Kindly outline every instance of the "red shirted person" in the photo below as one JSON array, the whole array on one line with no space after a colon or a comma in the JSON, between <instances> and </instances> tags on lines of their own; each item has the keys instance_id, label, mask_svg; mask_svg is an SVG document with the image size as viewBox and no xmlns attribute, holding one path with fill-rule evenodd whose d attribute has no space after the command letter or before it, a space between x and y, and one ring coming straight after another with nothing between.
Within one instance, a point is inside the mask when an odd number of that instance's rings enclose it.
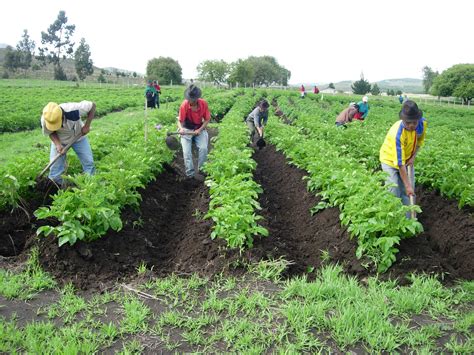
<instances>
[{"instance_id":1,"label":"red shirted person","mask_svg":"<svg viewBox=\"0 0 474 355\"><path fill-rule=\"evenodd\" d=\"M204 177L200 174L195 172L192 154L192 143L194 142L199 151L198 162L199 173L207 159L208 149L208 134L206 129L211 117L207 102L201 98L201 90L196 86L192 84L185 91L185 99L182 103L179 110L178 125L179 132L181 135L181 142L185 167L185 171L187 178L193 178L199 181L203 181Z\"/></svg>"}]
</instances>

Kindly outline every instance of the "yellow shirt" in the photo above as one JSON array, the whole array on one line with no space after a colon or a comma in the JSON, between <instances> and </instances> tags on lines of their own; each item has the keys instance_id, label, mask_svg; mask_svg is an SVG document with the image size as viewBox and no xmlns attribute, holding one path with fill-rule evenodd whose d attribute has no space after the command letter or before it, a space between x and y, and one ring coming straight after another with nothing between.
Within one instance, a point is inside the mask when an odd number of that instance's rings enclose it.
<instances>
[{"instance_id":1,"label":"yellow shirt","mask_svg":"<svg viewBox=\"0 0 474 355\"><path fill-rule=\"evenodd\" d=\"M402 120L399 121L392 125L386 136L383 144L380 149L380 161L385 164L397 169L402 165L405 165L407 160L413 155L417 147L423 147L426 133L427 123L426 118L421 118L415 130L411 131L406 130Z\"/></svg>"}]
</instances>

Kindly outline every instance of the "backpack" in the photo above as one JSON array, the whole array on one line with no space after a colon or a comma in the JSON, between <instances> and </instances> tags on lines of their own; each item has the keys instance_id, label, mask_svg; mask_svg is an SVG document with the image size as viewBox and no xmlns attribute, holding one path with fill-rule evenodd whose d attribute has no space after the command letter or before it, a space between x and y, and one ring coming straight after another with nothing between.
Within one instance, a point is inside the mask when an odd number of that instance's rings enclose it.
<instances>
[{"instance_id":1,"label":"backpack","mask_svg":"<svg viewBox=\"0 0 474 355\"><path fill-rule=\"evenodd\" d=\"M153 98L153 92L149 91L146 92L146 97L147 101L151 101Z\"/></svg>"}]
</instances>

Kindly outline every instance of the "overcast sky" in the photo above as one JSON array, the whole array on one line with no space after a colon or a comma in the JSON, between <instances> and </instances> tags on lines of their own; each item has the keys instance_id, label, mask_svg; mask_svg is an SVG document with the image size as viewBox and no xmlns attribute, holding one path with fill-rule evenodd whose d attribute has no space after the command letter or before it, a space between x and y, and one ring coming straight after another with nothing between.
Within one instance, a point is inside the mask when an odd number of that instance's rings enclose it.
<instances>
[{"instance_id":1,"label":"overcast sky","mask_svg":"<svg viewBox=\"0 0 474 355\"><path fill-rule=\"evenodd\" d=\"M197 75L196 66L206 59L222 59L229 62L252 55L271 55L292 72L290 83L307 82L324 83L358 79L362 71L368 81L396 78L421 78L421 70L424 64L441 71L455 64L474 62L474 49L472 45L474 0L433 1L413 0L405 1L361 0L357 1L341 0L289 0L190 1L186 0L112 2L96 0L24 0L3 2L0 24L0 42L16 46L25 28L39 46L42 34L57 17L60 10L65 10L70 24L76 24L75 39L85 38L90 47L94 64L99 67L112 67L145 73L148 60L161 56L172 57L181 64L184 78L193 78Z\"/></svg>"}]
</instances>

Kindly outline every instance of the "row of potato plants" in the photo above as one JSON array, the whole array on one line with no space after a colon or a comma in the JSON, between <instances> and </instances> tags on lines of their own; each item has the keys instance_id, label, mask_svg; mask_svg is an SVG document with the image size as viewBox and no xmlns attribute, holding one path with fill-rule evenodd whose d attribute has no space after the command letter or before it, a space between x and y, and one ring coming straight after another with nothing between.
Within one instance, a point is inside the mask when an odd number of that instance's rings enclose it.
<instances>
[{"instance_id":1,"label":"row of potato plants","mask_svg":"<svg viewBox=\"0 0 474 355\"><path fill-rule=\"evenodd\" d=\"M224 239L229 247L242 249L253 246L254 237L258 235L267 236L269 232L257 223L262 217L254 212L261 209L257 196L263 191L260 185L253 180L253 173L256 167L256 162L252 159L253 149L249 146L249 136L247 127L242 120L254 108L255 98L248 93L237 98L235 103L231 109L225 116L219 127L219 134L213 142L213 149L210 153L204 169L207 174L206 184L209 188L210 198L209 210L206 217L213 219L211 238L215 240L216 237Z\"/></svg>"},{"instance_id":2,"label":"row of potato plants","mask_svg":"<svg viewBox=\"0 0 474 355\"><path fill-rule=\"evenodd\" d=\"M116 137L115 133L109 139L115 144L116 140L121 141L119 147L114 148L97 163L97 174L93 176L77 175L71 179L75 186L71 189L61 191L54 197L51 206L38 209L34 214L41 219L54 218L59 222L59 226L45 226L38 229L38 234L53 235L59 237L59 246L68 243L72 245L79 239L88 242L98 238L105 234L109 229L118 230L122 229L122 222L120 216L121 209L125 206L138 207L141 199L138 189L143 188L161 172L165 163L170 163L175 154L166 147L164 138L167 131L172 131L176 129L176 115L180 102L174 102L165 110L153 111L148 126L148 142L143 141L143 121L136 124L135 129L128 127L129 131L127 141L123 143L123 137ZM211 111L215 106L220 107L224 101L230 106L233 102L228 99L229 95L215 94L208 98ZM162 126L160 130L153 129L158 124ZM121 134L118 129L117 134Z\"/></svg>"},{"instance_id":3,"label":"row of potato plants","mask_svg":"<svg viewBox=\"0 0 474 355\"><path fill-rule=\"evenodd\" d=\"M314 207L314 211L327 206L334 206L340 209L340 218L342 225L346 226L351 237L356 238L358 246L356 253L357 258L365 257L376 265L378 272L385 272L396 259L397 247L402 239L412 237L423 230L422 225L416 220L406 218L406 212L412 209L420 211L418 206L411 207L402 205L400 200L388 192L382 183L386 178L382 172L368 174L367 169L352 157L341 153L339 149L327 141L315 139L307 135L302 128L286 124L275 119L267 126L268 137L272 143L288 157L294 165L308 172L308 189L318 194L322 199L321 203Z\"/></svg>"},{"instance_id":4,"label":"row of potato plants","mask_svg":"<svg viewBox=\"0 0 474 355\"><path fill-rule=\"evenodd\" d=\"M15 208L22 204L22 201L28 199L32 190L36 185L35 177L48 162L49 156L49 145L40 149L36 149L27 155L21 155L4 165L0 167L0 211L9 208ZM143 128L142 120L143 116L139 114L127 113L130 117L129 122L123 123L111 132L103 132L93 129L88 135L95 161L99 161L105 156L111 153L118 147L122 146L131 140L138 130ZM209 96L208 100L211 111L221 113L225 112L233 103L235 95L239 92L233 91L224 93L210 90L210 92L205 91ZM69 165L67 173L71 175L80 171L81 167L79 161L74 154L68 154L68 161ZM181 101L174 101L166 105L168 110L177 112ZM149 111L149 117L156 116L157 111Z\"/></svg>"},{"instance_id":5,"label":"row of potato plants","mask_svg":"<svg viewBox=\"0 0 474 355\"><path fill-rule=\"evenodd\" d=\"M36 185L36 177L49 160L49 145L34 151L26 155L20 156L0 168L0 210L12 207L15 208L23 200L28 198L31 191ZM135 117L131 116L130 123L116 128L113 132L106 132L102 133L92 130L88 135L95 161L99 161L105 156L121 146L129 142L135 132L139 129L141 124ZM75 154L68 154L68 161L71 166L67 169L70 174L79 169L79 161L75 158Z\"/></svg>"},{"instance_id":6,"label":"row of potato plants","mask_svg":"<svg viewBox=\"0 0 474 355\"><path fill-rule=\"evenodd\" d=\"M428 131L425 145L420 151L416 159L417 180L420 184L439 190L445 197L457 199L460 208L466 205L474 206L474 156L471 148L474 144L473 130L468 128L462 128L463 120L456 121L453 117L445 118L441 116L431 117L431 109L438 115L440 108L428 107L424 116L428 118ZM369 118L364 122L356 121L350 124L346 130L335 129L334 124L336 115L347 107L346 102L342 103L340 98L331 98L323 103L310 100L295 101L292 105L286 99L280 100L279 104L285 112L290 112L290 116L296 125L302 127L316 139L324 139L341 148L341 152L352 156L372 170L377 170L381 167L378 156L380 147L390 126L396 121L400 107L393 104L380 101L374 104Z\"/></svg>"},{"instance_id":7,"label":"row of potato plants","mask_svg":"<svg viewBox=\"0 0 474 355\"><path fill-rule=\"evenodd\" d=\"M35 211L35 216L39 219L48 219L52 218L57 221L59 225L48 225L41 227L36 231L38 235L53 235L58 238L60 246L66 243L72 245L79 240L89 242L99 238L111 228L116 231L122 228L120 213L124 206L138 207L141 199L138 189L143 188L159 174L163 169L164 164L172 161L174 153L168 149L165 143L165 131L175 120L175 110L168 110L159 112L158 118L164 129L160 131L151 128L148 133L148 139L145 143L143 135L143 122L139 123L129 138L128 142L115 147L112 152L96 163L97 171L95 176L77 175L67 178L75 185L72 189L60 190L53 198L53 203L49 206L41 207ZM111 134L119 140L118 134ZM152 124L159 122L151 119Z\"/></svg>"},{"instance_id":8,"label":"row of potato plants","mask_svg":"<svg viewBox=\"0 0 474 355\"><path fill-rule=\"evenodd\" d=\"M40 88L21 86L0 86L0 95L2 99L0 102L0 132L13 132L40 128L39 121L43 107L49 102L73 102L77 101L88 100L96 102L97 108L96 115L101 116L110 112L122 110L129 107L137 107L144 106L144 88L120 88L108 87L104 88L94 87L50 87ZM183 88L164 89L160 99L161 103L175 101L182 97Z\"/></svg>"}]
</instances>

